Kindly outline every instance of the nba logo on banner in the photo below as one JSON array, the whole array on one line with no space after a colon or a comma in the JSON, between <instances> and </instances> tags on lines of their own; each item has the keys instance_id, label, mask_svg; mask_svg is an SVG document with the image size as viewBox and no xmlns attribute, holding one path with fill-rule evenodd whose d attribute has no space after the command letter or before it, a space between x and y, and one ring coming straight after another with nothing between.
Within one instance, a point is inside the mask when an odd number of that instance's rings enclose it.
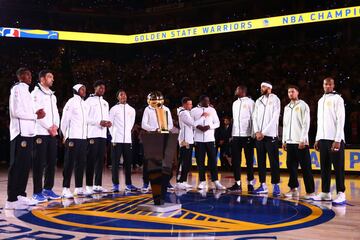
<instances>
[{"instance_id":1,"label":"nba logo on banner","mask_svg":"<svg viewBox=\"0 0 360 240\"><path fill-rule=\"evenodd\" d=\"M12 28L3 28L1 32L1 35L4 37L18 37L16 38L20 37L20 29Z\"/></svg>"}]
</instances>

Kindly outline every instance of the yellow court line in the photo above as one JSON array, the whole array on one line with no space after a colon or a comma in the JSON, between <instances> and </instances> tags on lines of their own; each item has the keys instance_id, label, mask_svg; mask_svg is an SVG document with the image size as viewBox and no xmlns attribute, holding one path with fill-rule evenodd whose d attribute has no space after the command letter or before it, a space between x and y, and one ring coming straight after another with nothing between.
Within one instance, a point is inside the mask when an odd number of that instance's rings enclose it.
<instances>
[{"instance_id":1,"label":"yellow court line","mask_svg":"<svg viewBox=\"0 0 360 240\"><path fill-rule=\"evenodd\" d=\"M190 211L187 211L186 213L182 215L179 219L183 219L188 215L190 214Z\"/></svg>"},{"instance_id":2,"label":"yellow court line","mask_svg":"<svg viewBox=\"0 0 360 240\"><path fill-rule=\"evenodd\" d=\"M76 214L88 216L95 216L113 218L119 218L129 220L133 220L150 222L154 222L168 224L180 225L194 227L217 229L219 230L224 229L233 229L237 224L237 228L241 227L241 229L245 230L242 228L246 227L246 229L251 228L257 229L264 226L261 224L251 223L240 221L233 220L233 223L222 223L220 224L216 222L206 222L202 220L181 219L177 218L167 218L169 217L160 218L156 216L137 215L129 214L116 213L101 212L85 211L81 211ZM55 219L50 217L45 214L41 214L41 212L34 211L33 214L37 215L40 218L44 218L50 221L54 221L58 222L63 220ZM63 214L72 213L74 211L70 211L66 210L68 211L63 211ZM78 225L78 223L67 222L71 225ZM213 219L217 217L212 216ZM89 227L88 225L84 225L85 226ZM149 213L152 214L152 212Z\"/></svg>"},{"instance_id":3,"label":"yellow court line","mask_svg":"<svg viewBox=\"0 0 360 240\"><path fill-rule=\"evenodd\" d=\"M146 198L146 199L141 200L133 204L127 206L123 209L116 211L114 212L117 213L118 213L124 210L124 209L131 208L127 211L122 214L126 214L134 210L134 209L130 207L132 207L137 205L147 203L145 202L150 202L153 200L151 199Z\"/></svg>"},{"instance_id":4,"label":"yellow court line","mask_svg":"<svg viewBox=\"0 0 360 240\"><path fill-rule=\"evenodd\" d=\"M205 219L213 218L219 221L223 220L224 222L213 222L201 220L195 220L178 218L164 217L160 218L156 216L147 216L153 212L150 212L146 215L125 214L119 213L100 212L88 211L83 211L75 212L79 215L90 216L95 216L111 218L118 218L128 220L133 220L177 225L195 227L197 227L201 229L183 230L177 230L177 232L206 232L210 230L217 232L236 231L247 230L266 229L290 226L299 224L314 220L324 214L320 208L304 202L298 203L311 208L312 214L304 218L289 222L270 225L253 223L219 217L209 215L196 212L190 212L194 214L206 217ZM50 214L49 216L47 210L33 210L32 213L37 217L48 221L75 227L90 228L108 230L123 231L146 232L167 232L170 230L158 229L144 229L122 228L102 226L83 224L65 221L55 218ZM64 209L61 214L75 213L70 209ZM183 217L190 213L189 210Z\"/></svg>"},{"instance_id":5,"label":"yellow court line","mask_svg":"<svg viewBox=\"0 0 360 240\"><path fill-rule=\"evenodd\" d=\"M151 212L149 212L146 214L142 216L148 216L154 213L150 211Z\"/></svg>"},{"instance_id":6,"label":"yellow court line","mask_svg":"<svg viewBox=\"0 0 360 240\"><path fill-rule=\"evenodd\" d=\"M172 213L166 217L170 217L169 218L174 216L178 214L179 214L179 212L183 211L180 209L181 210L177 210Z\"/></svg>"},{"instance_id":7,"label":"yellow court line","mask_svg":"<svg viewBox=\"0 0 360 240\"><path fill-rule=\"evenodd\" d=\"M177 225L192 227L197 227L202 229L196 230L179 230L179 232L208 232L209 230L222 231L228 231L234 228L229 228L229 226L224 226L214 222L210 222L206 223L202 221L177 219L177 220L166 218L160 218L156 216L146 216L148 219L145 221L150 222ZM83 228L100 229L107 230L120 231L151 232L168 232L168 230L160 229L144 229L122 228L104 226L90 225L72 222L62 220L43 215L36 212L32 212L36 217L52 222L64 225ZM119 218L129 220L143 221L142 218L143 216L127 214L119 214L120 216L112 216L112 218ZM237 230L253 229L261 228L262 224L255 224L243 222L244 223L237 226L242 228ZM80 212L79 215L89 216L90 215L102 217L105 215L103 214L92 214L84 212ZM72 211L68 213L73 213Z\"/></svg>"},{"instance_id":8,"label":"yellow court line","mask_svg":"<svg viewBox=\"0 0 360 240\"><path fill-rule=\"evenodd\" d=\"M115 199L103 201L103 202L97 202L86 203L82 205L82 208L86 207L84 208L88 209L91 208L95 206L99 206L99 203L100 203L100 207L101 205L102 207L94 211L100 211L105 208L116 203L114 200L121 204L125 204L131 202L140 198L140 196L129 196L127 197L115 198ZM112 209L118 207L116 206L112 207L114 208L109 208ZM147 197L146 195L145 197Z\"/></svg>"},{"instance_id":9,"label":"yellow court line","mask_svg":"<svg viewBox=\"0 0 360 240\"><path fill-rule=\"evenodd\" d=\"M125 203L121 203L106 210L107 212L119 207L123 206L124 205L129 203L127 202L123 202ZM102 211L100 209L98 210L94 210L97 211Z\"/></svg>"}]
</instances>

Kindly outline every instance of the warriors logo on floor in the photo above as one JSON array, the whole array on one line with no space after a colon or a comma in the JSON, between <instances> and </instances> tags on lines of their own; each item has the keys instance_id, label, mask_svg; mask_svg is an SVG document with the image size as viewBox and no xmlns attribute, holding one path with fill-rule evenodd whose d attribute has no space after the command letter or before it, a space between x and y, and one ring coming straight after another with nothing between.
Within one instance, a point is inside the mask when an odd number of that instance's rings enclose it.
<instances>
[{"instance_id":1,"label":"warriors logo on floor","mask_svg":"<svg viewBox=\"0 0 360 240\"><path fill-rule=\"evenodd\" d=\"M168 194L168 201L182 203L182 210L168 213L159 213L147 212L136 210L139 204L153 202L150 194L141 195L115 194L100 195L95 199L79 198L57 202L53 201L47 204L42 208L37 208L27 212L21 212L15 213L16 217L22 221L51 229L53 231L60 230L98 234L122 235L131 236L157 236L161 237L180 236L218 236L263 233L289 230L302 228L317 225L332 219L335 215L333 211L328 209L319 207L306 202L273 198L262 196L227 194L215 191L210 193L190 192Z\"/></svg>"}]
</instances>

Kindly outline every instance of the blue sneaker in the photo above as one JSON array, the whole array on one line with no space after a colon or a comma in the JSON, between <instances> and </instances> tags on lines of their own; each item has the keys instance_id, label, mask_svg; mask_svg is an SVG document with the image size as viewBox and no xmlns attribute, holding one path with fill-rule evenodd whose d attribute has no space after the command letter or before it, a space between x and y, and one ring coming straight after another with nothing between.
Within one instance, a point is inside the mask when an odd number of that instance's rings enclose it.
<instances>
[{"instance_id":1,"label":"blue sneaker","mask_svg":"<svg viewBox=\"0 0 360 240\"><path fill-rule=\"evenodd\" d=\"M48 199L49 200L54 200L59 199L62 197L56 194L51 190L46 190L45 188L42 192L42 195Z\"/></svg>"},{"instance_id":2,"label":"blue sneaker","mask_svg":"<svg viewBox=\"0 0 360 240\"><path fill-rule=\"evenodd\" d=\"M130 185L126 185L125 190L125 191L129 191L134 192L140 190L138 188L131 184Z\"/></svg>"},{"instance_id":3,"label":"blue sneaker","mask_svg":"<svg viewBox=\"0 0 360 240\"><path fill-rule=\"evenodd\" d=\"M150 191L150 188L148 183L144 183L142 189L141 187L141 192L146 193Z\"/></svg>"},{"instance_id":4,"label":"blue sneaker","mask_svg":"<svg viewBox=\"0 0 360 240\"><path fill-rule=\"evenodd\" d=\"M280 188L278 184L274 184L273 191L273 196L276 197L280 196L281 195Z\"/></svg>"},{"instance_id":5,"label":"blue sneaker","mask_svg":"<svg viewBox=\"0 0 360 240\"><path fill-rule=\"evenodd\" d=\"M33 197L32 198L39 203L47 202L49 200L45 197L44 197L42 193L37 193L39 194L33 194Z\"/></svg>"},{"instance_id":6,"label":"blue sneaker","mask_svg":"<svg viewBox=\"0 0 360 240\"><path fill-rule=\"evenodd\" d=\"M265 184L261 184L260 187L259 187L255 190L252 192L255 194L267 194L268 192L268 190Z\"/></svg>"},{"instance_id":7,"label":"blue sneaker","mask_svg":"<svg viewBox=\"0 0 360 240\"><path fill-rule=\"evenodd\" d=\"M113 184L113 186L112 191L115 192L119 192L119 185L117 184Z\"/></svg>"}]
</instances>

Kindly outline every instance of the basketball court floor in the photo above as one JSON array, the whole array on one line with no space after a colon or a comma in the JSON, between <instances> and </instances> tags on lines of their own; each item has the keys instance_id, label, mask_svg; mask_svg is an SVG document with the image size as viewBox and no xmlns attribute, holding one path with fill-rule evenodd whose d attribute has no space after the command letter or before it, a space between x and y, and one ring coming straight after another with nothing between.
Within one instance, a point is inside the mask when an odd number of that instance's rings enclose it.
<instances>
[{"instance_id":1,"label":"basketball court floor","mask_svg":"<svg viewBox=\"0 0 360 240\"><path fill-rule=\"evenodd\" d=\"M211 190L201 192L196 190L170 192L167 197L169 202L182 204L181 211L160 214L151 212L144 212L136 209L139 204L151 202L151 194L121 192L117 194L110 193L92 196L92 198L77 198L73 200L51 201L25 211L11 211L3 209L6 198L7 174L6 169L1 169L0 174L0 239L7 239L327 239L360 239L360 176L346 176L346 194L348 201L346 206L335 207L329 202L317 202L294 199L274 198L270 195L249 195L244 184L242 194ZM228 187L233 184L232 173L219 173L221 182ZM111 171L106 169L104 173L104 187L111 190ZM62 173L59 169L56 174L55 192L61 193ZM142 186L142 176L140 171L133 174L133 183L138 187ZM282 192L287 191L288 175L282 174L281 182ZM189 183L196 186L198 176L196 172L192 172L189 177ZM318 174L315 179L316 191L320 191L320 180ZM27 193L32 195L32 180L30 176ZM124 177L121 170L121 189L124 189ZM335 196L335 181L332 180L332 192ZM246 183L245 175L241 182ZM305 194L302 186L301 193Z\"/></svg>"}]
</instances>

